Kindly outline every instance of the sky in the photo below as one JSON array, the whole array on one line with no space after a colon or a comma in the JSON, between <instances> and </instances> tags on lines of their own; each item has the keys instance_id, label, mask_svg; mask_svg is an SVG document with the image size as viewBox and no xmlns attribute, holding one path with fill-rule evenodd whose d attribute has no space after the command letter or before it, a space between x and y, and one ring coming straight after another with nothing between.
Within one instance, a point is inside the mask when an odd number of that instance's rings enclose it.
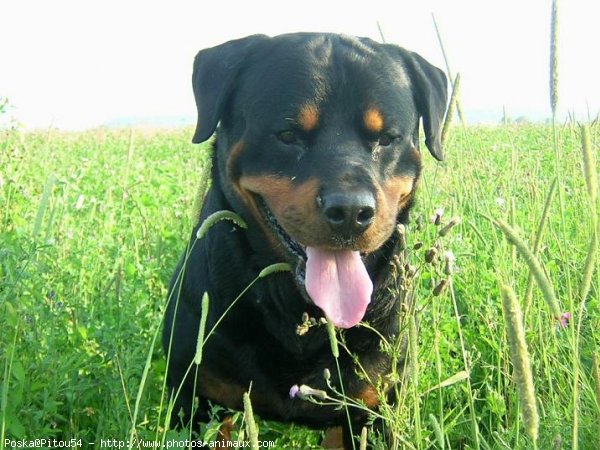
<instances>
[{"instance_id":1,"label":"sky","mask_svg":"<svg viewBox=\"0 0 600 450\"><path fill-rule=\"evenodd\" d=\"M294 2L278 0L228 1L76 0L1 0L0 5L0 97L8 98L11 106L9 113L27 128L85 129L129 117L196 117L191 85L192 62L197 51L233 39L256 33L271 35L297 31L328 31L379 39L378 21L386 40L417 52L443 69L445 65L432 21L433 12L441 31L452 72L461 74L461 100L467 115L484 121L499 122L504 107L510 117L526 116L537 119L549 116L549 70L550 0L431 0L427 1L383 0L349 1L305 0ZM600 0L570 0L559 2L559 113L573 113L581 121L600 112L600 64L597 27L600 17Z\"/></svg>"}]
</instances>

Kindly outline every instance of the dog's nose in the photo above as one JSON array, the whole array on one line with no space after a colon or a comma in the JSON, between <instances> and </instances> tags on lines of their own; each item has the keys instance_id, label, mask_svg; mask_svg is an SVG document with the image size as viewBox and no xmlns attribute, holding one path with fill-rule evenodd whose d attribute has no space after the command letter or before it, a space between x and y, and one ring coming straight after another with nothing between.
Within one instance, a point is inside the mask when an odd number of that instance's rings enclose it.
<instances>
[{"instance_id":1,"label":"dog's nose","mask_svg":"<svg viewBox=\"0 0 600 450\"><path fill-rule=\"evenodd\" d=\"M370 192L364 191L358 192L333 192L322 195L318 197L318 203L327 221L334 232L347 236L356 235L362 233L373 223L376 210L376 202L374 197Z\"/></svg>"}]
</instances>

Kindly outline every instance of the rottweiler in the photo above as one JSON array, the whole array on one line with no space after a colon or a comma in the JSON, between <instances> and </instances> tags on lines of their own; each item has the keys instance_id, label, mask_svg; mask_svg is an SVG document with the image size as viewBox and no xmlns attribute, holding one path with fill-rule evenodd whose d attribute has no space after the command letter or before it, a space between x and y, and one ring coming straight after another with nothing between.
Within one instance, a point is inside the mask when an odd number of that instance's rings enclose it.
<instances>
[{"instance_id":1,"label":"rottweiler","mask_svg":"<svg viewBox=\"0 0 600 450\"><path fill-rule=\"evenodd\" d=\"M194 60L192 85L199 116L192 143L206 142L216 131L212 157L211 183L189 245L172 278L162 343L168 358L167 383L176 395L173 417L186 423L207 421L213 404L236 410L243 408L242 396L250 390L254 412L264 419L295 422L317 428L342 427L344 448L353 448L351 429L359 433L367 415L352 408L349 421L343 409L321 406L289 395L291 386L303 384L319 390L328 390L323 374L328 368L333 386L341 385L325 325L309 327L307 333L298 333L298 326L309 317L319 325L323 318L344 331L345 347L338 359L345 394L375 409L379 401L373 385L357 372L356 359L372 381L390 371L390 356L382 351L379 340L397 335L401 305L388 288L390 264L398 247L397 225L407 223L420 173L419 128L421 120L427 148L436 160L443 160L440 136L447 103L447 79L443 72L418 55L395 45L378 43L370 39L323 33L296 33L272 37L253 35L200 51ZM230 221L218 221L200 241L195 236L203 219L220 210L233 211L247 223L245 230ZM206 331L219 324L204 344L201 365L194 367L203 294L209 297ZM248 287L266 265L287 262L292 270L270 274ZM226 419L221 429L224 440L230 433Z\"/></svg>"}]
</instances>

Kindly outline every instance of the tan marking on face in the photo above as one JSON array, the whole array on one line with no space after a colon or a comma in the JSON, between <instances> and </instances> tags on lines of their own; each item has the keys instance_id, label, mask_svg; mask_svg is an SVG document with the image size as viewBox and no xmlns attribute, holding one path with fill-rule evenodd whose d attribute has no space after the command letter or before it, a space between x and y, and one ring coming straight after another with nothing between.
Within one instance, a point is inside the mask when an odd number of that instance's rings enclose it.
<instances>
[{"instance_id":1,"label":"tan marking on face","mask_svg":"<svg viewBox=\"0 0 600 450\"><path fill-rule=\"evenodd\" d=\"M410 151L409 159L416 167L417 172L421 171L422 166L421 155L420 151L416 148L412 148Z\"/></svg>"},{"instance_id":2,"label":"tan marking on face","mask_svg":"<svg viewBox=\"0 0 600 450\"><path fill-rule=\"evenodd\" d=\"M355 249L364 252L369 253L376 250L390 237L396 224L397 215L408 202L412 196L415 181L413 177L407 176L397 176L386 181L382 186L377 188L376 193L376 201L377 205L376 212L372 225L363 233L357 241Z\"/></svg>"},{"instance_id":3,"label":"tan marking on face","mask_svg":"<svg viewBox=\"0 0 600 450\"><path fill-rule=\"evenodd\" d=\"M307 103L301 107L300 111L298 115L298 123L302 128L306 132L314 130L317 127L319 119L319 112L316 106L311 103Z\"/></svg>"},{"instance_id":4,"label":"tan marking on face","mask_svg":"<svg viewBox=\"0 0 600 450\"><path fill-rule=\"evenodd\" d=\"M274 248L280 247L282 245L273 234L267 224L265 223L261 213L258 208L256 201L251 192L241 187L240 182L240 171L237 164L237 160L244 149L244 142L240 140L232 146L226 162L226 171L227 177L231 182L237 195L245 204L254 218L259 224Z\"/></svg>"},{"instance_id":5,"label":"tan marking on face","mask_svg":"<svg viewBox=\"0 0 600 450\"><path fill-rule=\"evenodd\" d=\"M297 185L287 178L270 175L240 177L237 190L240 196L248 206L270 240L273 248L284 254L286 251L279 240L265 220L262 213L256 205L256 195L262 197L280 225L296 241L303 245L333 249L339 249L339 242L332 233L331 228L316 203L319 186L318 180L312 179ZM379 248L392 234L398 213L408 204L414 190L415 179L411 176L397 176L388 180L376 190L377 209L372 225L349 245L351 249L369 253Z\"/></svg>"},{"instance_id":6,"label":"tan marking on face","mask_svg":"<svg viewBox=\"0 0 600 450\"><path fill-rule=\"evenodd\" d=\"M320 228L321 224L317 215L316 200L318 183L315 178L298 185L294 184L291 179L272 175L263 175L261 176L241 176L237 185L236 190L247 205L270 241L273 248L284 256L286 251L280 241L264 218L263 214L258 208L255 195L259 195L267 204L279 224L283 227L285 231L297 241L304 244L308 236L313 236L323 235L324 230Z\"/></svg>"},{"instance_id":7,"label":"tan marking on face","mask_svg":"<svg viewBox=\"0 0 600 450\"><path fill-rule=\"evenodd\" d=\"M250 213L258 223L268 238L271 244L274 249L281 247L281 243L273 234L270 228L265 222L254 197L251 192L241 186L240 179L240 171L238 165L238 160L244 149L245 145L244 141L241 140L233 144L226 161L226 176L232 184L237 195L241 199L248 209Z\"/></svg>"},{"instance_id":8,"label":"tan marking on face","mask_svg":"<svg viewBox=\"0 0 600 450\"><path fill-rule=\"evenodd\" d=\"M244 201L248 204L266 233L270 238L274 248L282 247L279 241L263 218L256 205L254 194L258 194L264 199L277 221L292 238L301 244L332 249L340 248L338 242L332 234L331 229L316 203L319 185L317 179L311 179L299 185L294 185L290 179L269 175L264 176L242 176L239 180L239 191ZM376 193L377 203L376 214L372 225L352 243L351 249L370 253L379 248L392 234L398 213L409 201L413 191L414 179L409 176L400 176L389 179L383 186L378 188Z\"/></svg>"},{"instance_id":9,"label":"tan marking on face","mask_svg":"<svg viewBox=\"0 0 600 450\"><path fill-rule=\"evenodd\" d=\"M376 108L373 107L366 110L363 116L363 120L365 127L369 132L374 133L379 133L383 130L384 124L384 120L381 112Z\"/></svg>"},{"instance_id":10,"label":"tan marking on face","mask_svg":"<svg viewBox=\"0 0 600 450\"><path fill-rule=\"evenodd\" d=\"M244 176L240 178L239 184L242 189L260 195L266 202L268 206L282 226L293 236L296 234L293 230L307 222L313 221L316 213L316 202L318 183L316 179L311 179L301 184L296 185L288 178L279 177L271 175L263 176Z\"/></svg>"},{"instance_id":11,"label":"tan marking on face","mask_svg":"<svg viewBox=\"0 0 600 450\"><path fill-rule=\"evenodd\" d=\"M383 190L391 208L394 205L397 213L408 201L415 185L415 181L413 177L407 176L397 176L390 179L384 183Z\"/></svg>"}]
</instances>

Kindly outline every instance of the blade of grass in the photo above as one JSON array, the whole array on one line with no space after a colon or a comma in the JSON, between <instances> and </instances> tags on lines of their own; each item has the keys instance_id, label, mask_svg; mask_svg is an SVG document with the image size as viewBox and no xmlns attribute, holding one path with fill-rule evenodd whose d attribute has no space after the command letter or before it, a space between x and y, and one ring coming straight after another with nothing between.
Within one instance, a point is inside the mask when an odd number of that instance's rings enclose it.
<instances>
[{"instance_id":1,"label":"blade of grass","mask_svg":"<svg viewBox=\"0 0 600 450\"><path fill-rule=\"evenodd\" d=\"M413 399L414 425L416 443L416 448L422 448L422 444L423 440L422 435L421 422L420 403L418 386L419 376L418 351L418 334L415 314L411 314L409 321L408 335L409 347L409 357L410 361L409 366L409 371L412 388Z\"/></svg>"},{"instance_id":2,"label":"blade of grass","mask_svg":"<svg viewBox=\"0 0 600 450\"><path fill-rule=\"evenodd\" d=\"M52 191L56 181L56 176L52 172L47 178L45 183L34 223L32 234L33 239L37 238L41 229L42 224L45 213L47 209Z\"/></svg>"},{"instance_id":3,"label":"blade of grass","mask_svg":"<svg viewBox=\"0 0 600 450\"><path fill-rule=\"evenodd\" d=\"M450 293L454 312L454 316L457 326L463 365L467 373L471 373L471 369L465 343L464 333L462 329L461 320L453 284L452 277L449 277L450 283ZM479 450L481 447L479 425L476 411L472 385L469 376L466 380L467 382L467 390L470 413L470 422L474 449Z\"/></svg>"},{"instance_id":4,"label":"blade of grass","mask_svg":"<svg viewBox=\"0 0 600 450\"><path fill-rule=\"evenodd\" d=\"M150 347L148 351L140 382L135 403L132 422L129 437L129 449L133 448L135 441L134 436L137 435L137 418L139 413L142 395L143 394L151 364L157 338L162 328L160 325L156 327Z\"/></svg>"},{"instance_id":5,"label":"blade of grass","mask_svg":"<svg viewBox=\"0 0 600 450\"><path fill-rule=\"evenodd\" d=\"M458 99L460 87L460 73L457 73L452 86L452 91L447 112L442 129L441 140L442 146L445 146L448 138L451 125L453 120L454 114L454 110L456 106Z\"/></svg>"},{"instance_id":6,"label":"blade of grass","mask_svg":"<svg viewBox=\"0 0 600 450\"><path fill-rule=\"evenodd\" d=\"M552 182L545 201L541 218L540 219L537 230L532 251L533 255L537 257L539 253L545 228L547 223L551 205L556 191L557 181L556 176ZM527 317L529 308L530 306L533 289L534 275L530 269L528 276L524 299L524 316Z\"/></svg>"},{"instance_id":7,"label":"blade of grass","mask_svg":"<svg viewBox=\"0 0 600 450\"><path fill-rule=\"evenodd\" d=\"M12 344L9 348L9 354L5 354L4 374L2 386L2 395L0 403L2 414L2 418L0 432L0 450L4 450L5 446L6 426L6 418L8 402L8 395L10 375L11 375L15 352L17 339L19 332L19 323L18 320L15 326L15 331Z\"/></svg>"},{"instance_id":8,"label":"blade of grass","mask_svg":"<svg viewBox=\"0 0 600 450\"><path fill-rule=\"evenodd\" d=\"M339 350L335 327L331 321L327 320L326 326L329 340L330 344L331 351L335 361L340 385L340 389L342 396L344 400L344 407L346 415L350 435L353 437L352 422L347 401L346 400L346 396L341 369L339 363ZM353 438L351 440L353 450L356 450L355 442Z\"/></svg>"},{"instance_id":9,"label":"blade of grass","mask_svg":"<svg viewBox=\"0 0 600 450\"><path fill-rule=\"evenodd\" d=\"M454 79L450 66L448 57L445 48L441 34L434 14L432 12L432 18L434 26L442 54L445 62L447 74L449 79L452 80ZM464 125L466 124L464 117L461 104L460 99L457 92L457 97L455 102L456 110L458 114L460 122Z\"/></svg>"}]
</instances>

